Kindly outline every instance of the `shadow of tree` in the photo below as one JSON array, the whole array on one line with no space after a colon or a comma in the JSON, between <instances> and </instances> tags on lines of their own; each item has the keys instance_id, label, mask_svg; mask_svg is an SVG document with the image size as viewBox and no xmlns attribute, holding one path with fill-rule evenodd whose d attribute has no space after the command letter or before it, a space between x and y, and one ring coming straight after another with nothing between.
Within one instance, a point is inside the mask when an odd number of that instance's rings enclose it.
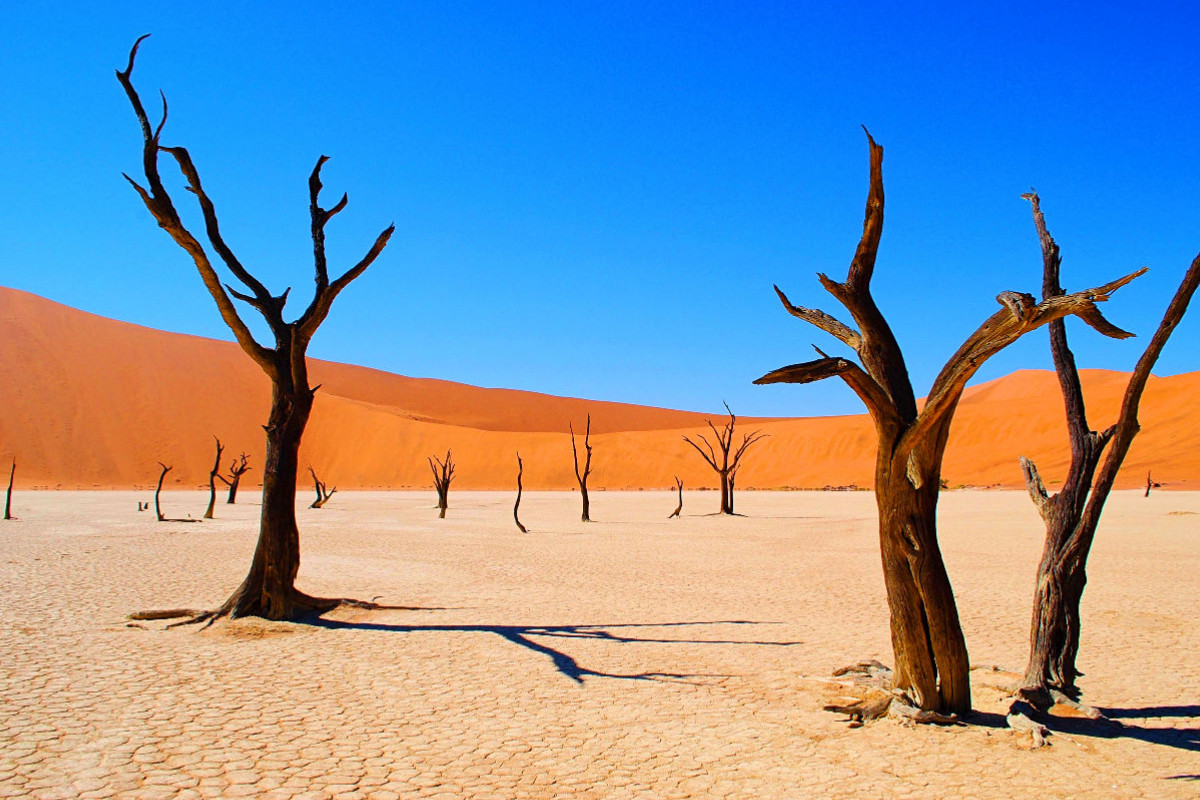
<instances>
[{"instance_id":1,"label":"shadow of tree","mask_svg":"<svg viewBox=\"0 0 1200 800\"><path fill-rule=\"evenodd\" d=\"M1126 738L1187 751L1200 752L1200 727L1168 728L1151 728L1117 722L1117 718L1144 718L1170 715L1153 713L1155 709L1102 709L1106 717L1111 713L1108 719L1068 718L1045 715L1038 719L1053 732L1085 737L1108 739ZM1190 714L1178 716L1196 716Z\"/></svg>"},{"instance_id":2,"label":"shadow of tree","mask_svg":"<svg viewBox=\"0 0 1200 800\"><path fill-rule=\"evenodd\" d=\"M588 677L646 681L686 681L697 678L730 677L725 675L653 672L623 674L599 671L581 665L568 653L532 638L591 640L619 644L635 643L735 645L785 647L801 644L796 642L720 639L689 639L655 638L624 634L630 629L691 627L695 626L776 624L741 620L652 623L637 623L578 625L471 625L439 624L418 625L343 621L321 617L312 617L304 622L317 627L401 633L433 632L482 633L493 634L521 647L548 657L559 673L580 684Z\"/></svg>"}]
</instances>

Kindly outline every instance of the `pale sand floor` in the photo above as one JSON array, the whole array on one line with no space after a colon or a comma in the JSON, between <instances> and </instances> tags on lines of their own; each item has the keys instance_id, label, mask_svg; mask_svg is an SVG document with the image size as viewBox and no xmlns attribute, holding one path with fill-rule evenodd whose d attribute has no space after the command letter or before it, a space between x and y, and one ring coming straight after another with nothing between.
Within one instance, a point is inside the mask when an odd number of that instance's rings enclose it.
<instances>
[{"instance_id":1,"label":"pale sand floor","mask_svg":"<svg viewBox=\"0 0 1200 800\"><path fill-rule=\"evenodd\" d=\"M1003 698L986 671L974 672L976 716L968 726L908 728L887 719L856 730L820 707L828 689L818 680L839 666L864 658L891 659L871 494L739 492L737 519L701 515L717 506L715 492L687 494L683 519L668 521L675 497L663 492L593 493L593 524L579 523L577 494L528 492L521 506L528 536L513 528L510 494L452 492L449 519L437 521L431 493L338 493L322 511L302 509L302 588L315 594L350 596L418 609L336 613L315 625L248 621L166 631L159 622L130 627L123 616L137 609L217 605L243 577L254 543L258 505L253 491L205 524L158 523L134 508L149 492L18 492L14 510L21 522L0 522L0 796L69 797L811 798L1197 797L1200 793L1200 639L1195 620L1200 592L1200 493L1120 493L1112 498L1092 556L1080 662L1085 699L1124 721L1122 734L1107 738L1086 727L1052 736L1053 746L1030 752L1002 724ZM1024 667L1031 586L1044 534L1028 497L1016 492L950 492L942 499L942 541L974 664ZM201 514L206 492L164 494L167 515Z\"/></svg>"}]
</instances>

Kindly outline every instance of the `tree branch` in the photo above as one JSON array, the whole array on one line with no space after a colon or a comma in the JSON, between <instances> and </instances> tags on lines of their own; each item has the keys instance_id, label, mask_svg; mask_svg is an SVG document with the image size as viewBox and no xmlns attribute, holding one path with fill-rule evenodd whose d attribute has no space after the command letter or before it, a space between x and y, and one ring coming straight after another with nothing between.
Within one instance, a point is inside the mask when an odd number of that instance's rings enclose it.
<instances>
[{"instance_id":1,"label":"tree branch","mask_svg":"<svg viewBox=\"0 0 1200 800\"><path fill-rule=\"evenodd\" d=\"M1045 299L1019 316L1008 307L995 313L978 328L949 360L935 380L924 407L914 425L909 427L898 446L897 452L903 454L908 452L929 433L932 427L944 421L955 407L967 382L987 359L1026 333L1058 319L1096 309L1093 301L1106 301L1113 292L1147 271L1144 268L1097 288ZM1133 335L1120 330L1119 339Z\"/></svg>"},{"instance_id":2,"label":"tree branch","mask_svg":"<svg viewBox=\"0 0 1200 800\"><path fill-rule=\"evenodd\" d=\"M817 309L810 309L793 305L784 293L778 286L774 286L775 291L788 313L797 318L803 320L832 335L856 351L861 344L862 339L859 333L835 318Z\"/></svg>"}]
</instances>

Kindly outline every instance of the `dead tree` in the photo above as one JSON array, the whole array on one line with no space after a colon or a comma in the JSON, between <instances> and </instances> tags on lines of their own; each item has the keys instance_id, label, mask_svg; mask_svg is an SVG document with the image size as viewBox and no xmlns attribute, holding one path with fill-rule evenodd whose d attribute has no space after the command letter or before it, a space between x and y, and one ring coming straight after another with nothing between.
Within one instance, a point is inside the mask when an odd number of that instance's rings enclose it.
<instances>
[{"instance_id":1,"label":"dead tree","mask_svg":"<svg viewBox=\"0 0 1200 800\"><path fill-rule=\"evenodd\" d=\"M162 470L159 477L155 494L154 499L157 521L167 521L161 510L160 499L160 494L166 474L174 467L168 466L162 462L158 462Z\"/></svg>"},{"instance_id":2,"label":"dead tree","mask_svg":"<svg viewBox=\"0 0 1200 800\"><path fill-rule=\"evenodd\" d=\"M683 505L683 497L682 493L683 489L683 483L678 476L674 476L675 483L678 493L678 504L675 510L669 515L668 519L679 517L681 513Z\"/></svg>"},{"instance_id":3,"label":"dead tree","mask_svg":"<svg viewBox=\"0 0 1200 800\"><path fill-rule=\"evenodd\" d=\"M299 445L313 406L315 387L309 387L306 350L314 334L326 318L336 297L374 262L388 242L395 226L382 230L363 258L331 282L326 261L325 228L329 220L345 208L349 199L344 195L331 209L322 208L317 200L322 187L320 173L328 157L320 156L309 178L309 200L315 269L314 298L295 321L285 322L283 315L289 291L274 295L242 265L222 237L214 204L205 191L196 167L186 148L162 146L159 141L168 115L164 99L161 122L154 128L130 79L141 38L132 47L126 69L116 73L141 127L143 139L142 162L146 187L125 176L161 228L191 257L217 307L241 347L272 381L272 401L268 424L259 538L247 577L220 607L191 621L209 621L221 616L259 616L277 620L291 619L306 612L328 610L343 601L311 597L294 587L300 561L295 505ZM198 202L210 245L243 288L239 291L223 283L202 243L185 227L159 175L159 153L171 156ZM259 344L235 307L235 299L247 304L262 316L271 332L274 346Z\"/></svg>"},{"instance_id":4,"label":"dead tree","mask_svg":"<svg viewBox=\"0 0 1200 800\"><path fill-rule=\"evenodd\" d=\"M10 472L10 479L7 490L6 495L4 518L6 520L10 520L14 519L11 514L11 503L16 464L14 456Z\"/></svg>"},{"instance_id":5,"label":"dead tree","mask_svg":"<svg viewBox=\"0 0 1200 800\"><path fill-rule=\"evenodd\" d=\"M518 451L517 456L518 465L517 486L517 493L513 511L514 519L517 528L523 533L527 533L527 528L520 522L518 512L522 494L523 463Z\"/></svg>"},{"instance_id":6,"label":"dead tree","mask_svg":"<svg viewBox=\"0 0 1200 800\"><path fill-rule=\"evenodd\" d=\"M313 479L316 498L309 507L315 509L320 509L337 490L337 486L331 490L327 490L326 484L319 479L312 467L310 465L309 470Z\"/></svg>"},{"instance_id":7,"label":"dead tree","mask_svg":"<svg viewBox=\"0 0 1200 800\"><path fill-rule=\"evenodd\" d=\"M1148 471L1147 473L1145 493L1144 492L1144 497L1148 498L1150 494L1153 484L1151 471Z\"/></svg>"},{"instance_id":8,"label":"dead tree","mask_svg":"<svg viewBox=\"0 0 1200 800\"><path fill-rule=\"evenodd\" d=\"M454 474L455 468L451 458L451 450L448 449L444 461L439 459L435 456L427 457L433 476L438 499L439 518L445 518L448 507L448 490Z\"/></svg>"},{"instance_id":9,"label":"dead tree","mask_svg":"<svg viewBox=\"0 0 1200 800\"><path fill-rule=\"evenodd\" d=\"M956 713L970 710L969 661L951 586L941 557L936 532L936 515L942 460L953 415L966 383L987 359L1026 333L1072 313L1107 335L1119 338L1129 335L1104 320L1095 304L1139 275L1140 271L1097 288L1036 302L1031 295L1007 291L996 297L1003 307L984 322L951 357L936 378L920 414L900 347L869 291L883 224L882 148L869 135L870 177L863 232L844 283L819 275L820 284L849 311L858 330L821 311L794 306L777 286L778 298L790 314L834 336L857 353L862 366L849 358L828 356L818 349L819 359L777 369L754 383L808 383L835 376L841 378L868 408L877 433L877 449L874 484L895 662L894 687L907 697L907 705L921 710Z\"/></svg>"},{"instance_id":10,"label":"dead tree","mask_svg":"<svg viewBox=\"0 0 1200 800\"><path fill-rule=\"evenodd\" d=\"M1021 458L1026 484L1046 526L1046 540L1038 572L1033 604L1030 656L1020 693L1036 708L1044 708L1058 699L1078 700L1080 693L1075 681L1080 674L1076 667L1081 622L1080 605L1087 578L1086 563L1103 508L1124 458L1139 428L1137 416L1140 400L1153 367L1172 332L1182 318L1200 282L1200 256L1196 257L1184 276L1159 325L1131 374L1116 423L1101 432L1090 430L1080 380L1061 319L1050 325L1051 351L1064 400L1071 452L1068 474L1060 491L1050 497L1033 461ZM1047 230L1036 192L1023 196L1030 201L1043 255L1043 304L1062 300L1059 248ZM1108 451L1102 466L1096 471L1106 447Z\"/></svg>"},{"instance_id":11,"label":"dead tree","mask_svg":"<svg viewBox=\"0 0 1200 800\"><path fill-rule=\"evenodd\" d=\"M229 488L226 504L235 504L237 492L240 484L240 479L243 474L251 469L248 465L248 458L247 454L243 452L236 460L231 461L229 468L229 477L219 474L215 476L226 484Z\"/></svg>"},{"instance_id":12,"label":"dead tree","mask_svg":"<svg viewBox=\"0 0 1200 800\"><path fill-rule=\"evenodd\" d=\"M585 464L581 474L573 427L569 422L574 466L578 484L580 488L582 504L582 514L581 518L583 522L590 522L590 505L587 486L587 480L590 474L592 455L592 447L590 443L590 413L587 417L584 444L586 453Z\"/></svg>"},{"instance_id":13,"label":"dead tree","mask_svg":"<svg viewBox=\"0 0 1200 800\"><path fill-rule=\"evenodd\" d=\"M744 435L741 444L733 450L733 440L736 418L726 402L724 403L730 419L720 432L710 420L705 420L716 439L716 447L702 434L697 437L706 446L702 449L695 441L684 435L683 440L695 449L718 475L721 493L721 504L720 513L733 515L733 479L740 464L740 460L749 447L766 436L759 431ZM720 456L716 455L719 448Z\"/></svg>"},{"instance_id":14,"label":"dead tree","mask_svg":"<svg viewBox=\"0 0 1200 800\"><path fill-rule=\"evenodd\" d=\"M220 472L220 462L224 447L218 438L214 435L216 447L216 454L213 466L210 472L209 482L210 494L210 499L206 510L203 516L204 519L213 519L213 514L215 505L216 489L216 481Z\"/></svg>"}]
</instances>

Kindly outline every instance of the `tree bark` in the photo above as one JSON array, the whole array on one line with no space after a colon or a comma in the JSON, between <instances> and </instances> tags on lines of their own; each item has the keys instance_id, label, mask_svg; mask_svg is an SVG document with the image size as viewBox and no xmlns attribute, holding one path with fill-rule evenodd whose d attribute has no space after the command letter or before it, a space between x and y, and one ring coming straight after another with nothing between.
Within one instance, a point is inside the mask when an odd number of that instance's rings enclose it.
<instances>
[{"instance_id":1,"label":"tree bark","mask_svg":"<svg viewBox=\"0 0 1200 800\"><path fill-rule=\"evenodd\" d=\"M1101 432L1090 430L1079 376L1062 320L1050 323L1051 350L1064 401L1072 459L1061 491L1050 497L1033 461L1021 458L1027 488L1046 525L1046 538L1035 585L1030 640L1030 655L1020 693L1036 708L1044 709L1060 698L1079 700L1077 659L1081 632L1081 601L1087 582L1086 564L1102 511L1120 466L1140 426L1136 416L1149 374L1171 334L1183 316L1200 282L1200 255L1187 270L1156 331L1130 377L1116 424ZM1030 201L1043 255L1043 297L1061 297L1059 248L1047 230L1036 192L1022 196ZM1103 466L1097 469L1111 441Z\"/></svg>"},{"instance_id":2,"label":"tree bark","mask_svg":"<svg viewBox=\"0 0 1200 800\"><path fill-rule=\"evenodd\" d=\"M13 487L15 475L15 469L16 463L14 457L10 471L10 479L7 490L6 495L4 518L6 520L12 520L11 509L11 503Z\"/></svg>"},{"instance_id":3,"label":"tree bark","mask_svg":"<svg viewBox=\"0 0 1200 800\"><path fill-rule=\"evenodd\" d=\"M157 520L161 522L167 520L161 510L160 499L160 494L166 474L174 467L165 465L161 462L158 462L162 469L159 477L155 494L155 507Z\"/></svg>"},{"instance_id":4,"label":"tree bark","mask_svg":"<svg viewBox=\"0 0 1200 800\"><path fill-rule=\"evenodd\" d=\"M522 493L523 464L518 451L517 456L518 465L517 486L517 492L513 512L514 520L517 528L523 533L527 533L527 530L519 519L519 509Z\"/></svg>"},{"instance_id":5,"label":"tree bark","mask_svg":"<svg viewBox=\"0 0 1200 800\"><path fill-rule=\"evenodd\" d=\"M452 459L451 450L449 448L443 461L435 457L426 457L433 475L438 500L439 518L445 518L448 507L448 491L455 469Z\"/></svg>"},{"instance_id":6,"label":"tree bark","mask_svg":"<svg viewBox=\"0 0 1200 800\"><path fill-rule=\"evenodd\" d=\"M213 467L210 472L210 497L208 505L203 517L205 519L213 519L216 494L216 481L219 476L220 468L220 461L223 450L223 446L218 438L214 436L216 447L216 454Z\"/></svg>"},{"instance_id":7,"label":"tree bark","mask_svg":"<svg viewBox=\"0 0 1200 800\"><path fill-rule=\"evenodd\" d=\"M587 418L584 443L586 454L585 464L581 473L580 468L573 427L569 424L575 473L580 490L582 505L582 513L581 518L582 522L590 522L590 505L587 484L587 480L590 473L592 456L592 447L590 443L590 413Z\"/></svg>"},{"instance_id":8,"label":"tree bark","mask_svg":"<svg viewBox=\"0 0 1200 800\"><path fill-rule=\"evenodd\" d=\"M758 379L755 383L807 383L838 376L858 395L871 414L877 433L875 484L881 552L891 620L891 631L895 660L895 685L918 709L961 714L970 709L969 662L953 594L937 541L936 512L943 456L953 415L967 382L987 359L1029 331L1072 313L1106 335L1121 338L1130 335L1105 320L1095 305L1141 273L1134 273L1097 288L1036 302L1027 294L1005 291L996 297L1003 308L990 317L968 338L940 371L919 412L900 346L869 291L883 226L884 198L882 174L883 149L869 136L870 174L863 233L844 283L819 275L821 285L851 313L858 330L819 310L794 306L777 286L779 299L790 314L825 331L855 351L863 365L818 351L819 360L782 367Z\"/></svg>"}]
</instances>

